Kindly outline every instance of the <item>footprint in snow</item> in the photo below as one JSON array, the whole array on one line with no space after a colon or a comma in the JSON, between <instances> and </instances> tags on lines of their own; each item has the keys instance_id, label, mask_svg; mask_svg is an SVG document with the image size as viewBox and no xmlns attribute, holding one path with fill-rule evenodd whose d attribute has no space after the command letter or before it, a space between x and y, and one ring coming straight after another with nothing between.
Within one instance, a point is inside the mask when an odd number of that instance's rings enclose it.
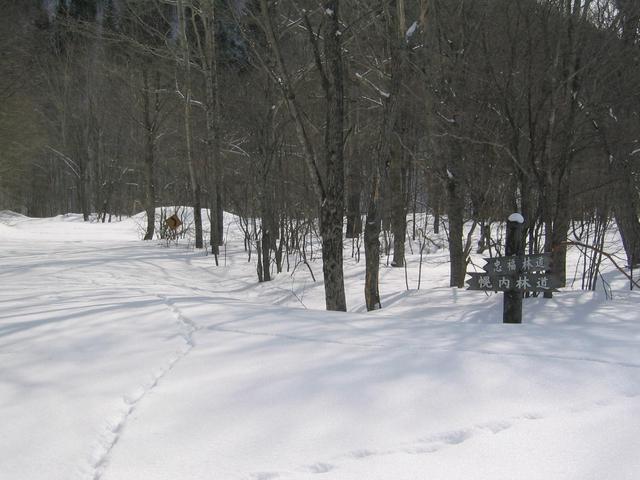
<instances>
[{"instance_id":1,"label":"footprint in snow","mask_svg":"<svg viewBox=\"0 0 640 480\"><path fill-rule=\"evenodd\" d=\"M251 475L252 479L257 480L272 480L280 477L280 474L275 472L259 472Z\"/></svg>"},{"instance_id":2,"label":"footprint in snow","mask_svg":"<svg viewBox=\"0 0 640 480\"><path fill-rule=\"evenodd\" d=\"M425 443L429 444L438 443L442 443L452 445L456 445L461 443L467 440L472 436L472 432L469 430L455 430L453 431L446 432L439 434L434 435L419 440L420 443Z\"/></svg>"},{"instance_id":3,"label":"footprint in snow","mask_svg":"<svg viewBox=\"0 0 640 480\"><path fill-rule=\"evenodd\" d=\"M466 431L461 430L457 431L450 432L444 435L443 436L442 441L448 444L452 445L456 445L462 443L467 440L472 436L472 432Z\"/></svg>"},{"instance_id":4,"label":"footprint in snow","mask_svg":"<svg viewBox=\"0 0 640 480\"><path fill-rule=\"evenodd\" d=\"M334 469L334 466L330 464L326 463L317 463L307 467L307 468L310 473L317 474L326 473Z\"/></svg>"},{"instance_id":5,"label":"footprint in snow","mask_svg":"<svg viewBox=\"0 0 640 480\"><path fill-rule=\"evenodd\" d=\"M493 422L489 422L479 425L479 428L483 430L487 430L494 434L499 433L512 427L512 423L505 421L495 421ZM523 418L528 418L530 417L523 416Z\"/></svg>"},{"instance_id":6,"label":"footprint in snow","mask_svg":"<svg viewBox=\"0 0 640 480\"><path fill-rule=\"evenodd\" d=\"M368 457L373 456L377 454L375 451L369 450L363 449L365 450L357 450L350 453L350 454L353 458L362 459Z\"/></svg>"},{"instance_id":7,"label":"footprint in snow","mask_svg":"<svg viewBox=\"0 0 640 480\"><path fill-rule=\"evenodd\" d=\"M419 455L433 453L441 449L441 446L432 445L430 446L415 447L404 450L406 454L415 455Z\"/></svg>"},{"instance_id":8,"label":"footprint in snow","mask_svg":"<svg viewBox=\"0 0 640 480\"><path fill-rule=\"evenodd\" d=\"M527 420L539 420L544 418L543 414L536 412L532 412L524 414L520 417L519 418Z\"/></svg>"}]
</instances>

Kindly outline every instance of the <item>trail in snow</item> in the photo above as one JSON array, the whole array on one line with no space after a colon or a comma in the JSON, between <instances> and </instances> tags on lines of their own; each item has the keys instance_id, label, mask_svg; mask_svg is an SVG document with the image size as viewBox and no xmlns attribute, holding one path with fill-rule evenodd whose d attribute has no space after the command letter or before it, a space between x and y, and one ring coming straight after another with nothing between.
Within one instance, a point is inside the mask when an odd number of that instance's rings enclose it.
<instances>
[{"instance_id":1,"label":"trail in snow","mask_svg":"<svg viewBox=\"0 0 640 480\"><path fill-rule=\"evenodd\" d=\"M109 422L105 431L93 453L94 460L92 480L100 480L108 466L110 454L117 444L126 425L128 420L144 399L158 384L163 378L169 374L177 363L189 354L196 345L194 335L198 328L194 322L185 318L166 295L157 295L158 299L162 301L175 318L178 325L179 333L185 343L185 347L167 362L166 366L159 368L154 374L153 380L147 385L141 386L137 391L123 396L124 409L119 418Z\"/></svg>"}]
</instances>

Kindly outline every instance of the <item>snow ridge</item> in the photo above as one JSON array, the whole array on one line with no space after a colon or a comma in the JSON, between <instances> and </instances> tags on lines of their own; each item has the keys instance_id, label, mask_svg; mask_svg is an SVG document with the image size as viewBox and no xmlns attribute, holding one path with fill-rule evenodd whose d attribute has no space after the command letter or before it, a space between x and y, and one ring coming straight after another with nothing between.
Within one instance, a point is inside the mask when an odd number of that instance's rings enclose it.
<instances>
[{"instance_id":1,"label":"snow ridge","mask_svg":"<svg viewBox=\"0 0 640 480\"><path fill-rule=\"evenodd\" d=\"M182 359L195 347L194 334L198 329L197 325L189 319L183 316L181 312L167 296L161 295L154 295L164 303L175 318L180 335L184 341L184 346L167 362L166 366L160 368L153 373L149 382L139 387L131 393L123 395L121 411L117 417L107 421L107 426L94 450L92 465L92 473L88 476L93 480L101 480L108 465L111 453L117 444L128 421L131 416L141 402L175 366Z\"/></svg>"}]
</instances>

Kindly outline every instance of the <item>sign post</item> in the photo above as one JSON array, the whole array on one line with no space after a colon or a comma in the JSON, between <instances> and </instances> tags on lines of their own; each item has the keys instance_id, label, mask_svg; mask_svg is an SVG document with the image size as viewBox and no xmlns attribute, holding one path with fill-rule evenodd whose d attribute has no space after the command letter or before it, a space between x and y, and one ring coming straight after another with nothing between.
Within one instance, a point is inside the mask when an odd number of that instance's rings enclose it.
<instances>
[{"instance_id":1,"label":"sign post","mask_svg":"<svg viewBox=\"0 0 640 480\"><path fill-rule=\"evenodd\" d=\"M507 259L511 257L524 257L524 247L522 243L522 230L524 219L521 214L513 214L508 218L507 225L506 243L505 252ZM504 292L503 309L503 323L522 323L522 292L514 289L511 289ZM521 273L522 267L521 263L518 273Z\"/></svg>"},{"instance_id":2,"label":"sign post","mask_svg":"<svg viewBox=\"0 0 640 480\"><path fill-rule=\"evenodd\" d=\"M512 214L507 221L506 256L484 259L488 262L483 268L484 272L467 272L471 278L467 281L469 290L504 292L503 307L503 323L522 323L522 301L524 292L541 292L545 293L554 291L563 284L556 274L551 273L551 254L547 253L530 255L524 255L524 246L522 240L522 231L524 220L521 214Z\"/></svg>"}]
</instances>

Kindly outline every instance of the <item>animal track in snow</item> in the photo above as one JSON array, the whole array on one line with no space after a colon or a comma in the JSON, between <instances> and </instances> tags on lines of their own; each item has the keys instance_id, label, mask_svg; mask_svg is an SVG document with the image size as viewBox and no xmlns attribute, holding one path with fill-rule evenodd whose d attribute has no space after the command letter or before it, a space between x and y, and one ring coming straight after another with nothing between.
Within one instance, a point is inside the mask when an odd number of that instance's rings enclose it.
<instances>
[{"instance_id":1,"label":"animal track in snow","mask_svg":"<svg viewBox=\"0 0 640 480\"><path fill-rule=\"evenodd\" d=\"M307 467L307 470L311 473L317 474L326 473L334 469L335 467L331 464L320 462L315 464L314 464Z\"/></svg>"},{"instance_id":2,"label":"animal track in snow","mask_svg":"<svg viewBox=\"0 0 640 480\"><path fill-rule=\"evenodd\" d=\"M350 455L355 458L360 459L376 455L376 451L369 450L363 449L365 450L359 450L351 452Z\"/></svg>"},{"instance_id":3,"label":"animal track in snow","mask_svg":"<svg viewBox=\"0 0 640 480\"><path fill-rule=\"evenodd\" d=\"M469 428L446 431L423 437L413 442L407 443L388 450L371 450L367 449L355 450L331 459L331 463L319 462L299 469L311 473L324 473L338 469L342 465L352 462L365 461L372 457L381 457L400 454L415 455L426 455L435 453L443 449L459 445L477 436L491 434L495 435L526 422L542 420L552 417L554 413L550 412L546 415L535 410L511 417L505 420L499 420L476 424ZM568 406L558 410L567 413L582 413L595 409L607 407L613 405L619 401L631 398L636 398L640 395L632 393L626 393L619 396L596 400L580 406Z\"/></svg>"},{"instance_id":4,"label":"animal track in snow","mask_svg":"<svg viewBox=\"0 0 640 480\"><path fill-rule=\"evenodd\" d=\"M336 457L329 462L321 461L298 469L313 474L327 473L339 469L341 465L352 462L365 461L370 458L401 454L414 455L425 455L435 453L443 449L461 444L479 435L498 434L522 422L546 418L537 412L528 412L521 415L513 417L507 420L499 420L478 424L469 428L446 431L423 437L413 442L387 450L374 450L366 449L354 450L346 454ZM265 476L265 480L270 478Z\"/></svg>"},{"instance_id":5,"label":"animal track in snow","mask_svg":"<svg viewBox=\"0 0 640 480\"><path fill-rule=\"evenodd\" d=\"M180 335L185 342L185 347L167 362L165 366L156 370L151 376L149 381L143 385L139 386L131 392L122 396L122 409L117 417L107 421L107 425L100 438L92 456L92 472L89 477L93 480L101 480L109 461L112 451L117 444L129 418L147 394L155 388L161 379L171 371L178 361L185 357L195 345L193 334L198 329L196 324L184 316L180 311L167 297L156 295L156 297L163 301L176 319L180 330ZM265 477L258 480L268 480L275 477Z\"/></svg>"},{"instance_id":6,"label":"animal track in snow","mask_svg":"<svg viewBox=\"0 0 640 480\"><path fill-rule=\"evenodd\" d=\"M259 472L257 473L251 475L251 476L253 480L272 480L276 479L280 477L280 474L276 472Z\"/></svg>"}]
</instances>

